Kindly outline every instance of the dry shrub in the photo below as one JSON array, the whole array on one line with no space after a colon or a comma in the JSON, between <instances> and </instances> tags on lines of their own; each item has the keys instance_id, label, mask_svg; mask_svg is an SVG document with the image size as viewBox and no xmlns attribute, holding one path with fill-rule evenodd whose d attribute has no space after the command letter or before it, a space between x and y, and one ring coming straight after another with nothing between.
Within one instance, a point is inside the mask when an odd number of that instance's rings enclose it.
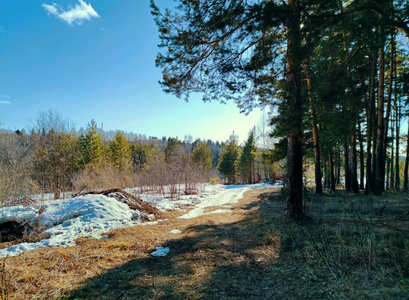
<instances>
[{"instance_id":1,"label":"dry shrub","mask_svg":"<svg viewBox=\"0 0 409 300\"><path fill-rule=\"evenodd\" d=\"M0 265L0 298L1 300L5 300L9 299L9 293L11 289L10 277L10 273L9 272L6 268L6 258L3 258L3 259Z\"/></svg>"},{"instance_id":2,"label":"dry shrub","mask_svg":"<svg viewBox=\"0 0 409 300\"><path fill-rule=\"evenodd\" d=\"M100 169L97 169L93 167L87 166L73 178L73 186L75 191L84 190L100 190L116 188L123 188L131 186L134 184L134 179L131 173L118 170L117 168L110 164L107 164L106 166Z\"/></svg>"},{"instance_id":3,"label":"dry shrub","mask_svg":"<svg viewBox=\"0 0 409 300\"><path fill-rule=\"evenodd\" d=\"M31 180L30 173L32 149L29 138L26 136L21 136L14 133L8 133L0 131L0 204L2 207L25 203L31 193L37 192L35 183Z\"/></svg>"}]
</instances>

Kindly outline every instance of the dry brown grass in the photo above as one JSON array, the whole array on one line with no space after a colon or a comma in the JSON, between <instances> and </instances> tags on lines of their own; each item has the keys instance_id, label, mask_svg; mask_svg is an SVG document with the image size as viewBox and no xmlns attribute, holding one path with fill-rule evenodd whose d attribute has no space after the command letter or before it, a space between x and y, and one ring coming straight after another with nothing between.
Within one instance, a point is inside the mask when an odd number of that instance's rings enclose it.
<instances>
[{"instance_id":1,"label":"dry brown grass","mask_svg":"<svg viewBox=\"0 0 409 300\"><path fill-rule=\"evenodd\" d=\"M349 226L340 224L340 220L357 221L344 207L350 196L314 198L308 202L307 211L314 217L314 221L303 224L297 224L283 216L285 203L277 200L277 195L271 195L271 190L253 190L245 193L245 198L232 206L233 213L207 215L192 219L176 219L182 212L169 212L163 215L164 221L156 225L138 226L115 230L108 233L109 238L104 240L78 239L76 247L64 248L43 248L6 259L7 279L10 299L332 299L349 298L372 299L404 299L408 294L408 274L404 273L409 264L402 260L400 272L393 264L406 257L407 239L393 239L392 234L408 238L407 232L398 228L408 228L408 221L403 214L396 226L385 207L374 205L377 225L387 223L379 232L376 226L371 233L382 247L396 245L387 252L374 246L375 261L369 277L359 272L366 272L359 261L364 251L355 248L361 243L352 243L352 239L361 240L356 235L346 240L340 239L339 226L346 230ZM335 255L337 250L347 250L345 241L350 242L349 260L343 261L345 268L334 277L328 270L326 263L331 267L335 266L337 259L344 259L348 257ZM158 246L170 246L170 254L165 257L153 257L149 254ZM400 199L391 202L389 207L400 210L409 208ZM326 243L339 239L337 243L327 249ZM182 234L170 234L171 229L180 229ZM394 243L386 244L387 235ZM320 257L315 248L326 254ZM366 206L354 210L368 211ZM322 239L322 234L328 234L327 238ZM302 238L307 232L309 239ZM351 235L357 233L351 229Z\"/></svg>"}]
</instances>

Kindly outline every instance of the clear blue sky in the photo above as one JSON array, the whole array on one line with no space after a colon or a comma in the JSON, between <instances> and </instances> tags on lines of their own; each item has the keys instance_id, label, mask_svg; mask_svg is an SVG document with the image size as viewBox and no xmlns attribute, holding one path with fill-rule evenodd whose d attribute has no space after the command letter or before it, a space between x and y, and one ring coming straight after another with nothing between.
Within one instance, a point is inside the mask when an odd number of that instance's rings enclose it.
<instances>
[{"instance_id":1,"label":"clear blue sky","mask_svg":"<svg viewBox=\"0 0 409 300\"><path fill-rule=\"evenodd\" d=\"M39 111L54 109L73 121L77 128L85 127L91 119L95 119L100 126L102 122L105 130L113 130L117 129L161 137L165 135L183 138L186 133L194 137L226 140L233 130L238 133L241 141L246 138L248 132L258 121L260 114L258 110L245 117L232 102L224 106L216 102L202 103L199 97L194 97L187 103L163 92L158 83L162 73L155 66L155 57L158 50L157 45L159 41L156 26L150 13L149 0L84 0L0 0L0 118L1 128L14 130L24 128L36 117ZM172 0L157 0L159 7L172 5Z\"/></svg>"}]
</instances>

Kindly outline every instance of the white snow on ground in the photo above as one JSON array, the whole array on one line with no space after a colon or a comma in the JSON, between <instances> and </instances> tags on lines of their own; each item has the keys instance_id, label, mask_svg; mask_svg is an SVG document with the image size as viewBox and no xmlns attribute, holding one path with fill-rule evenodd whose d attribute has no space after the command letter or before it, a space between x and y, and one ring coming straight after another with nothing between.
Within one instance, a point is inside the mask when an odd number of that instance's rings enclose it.
<instances>
[{"instance_id":1,"label":"white snow on ground","mask_svg":"<svg viewBox=\"0 0 409 300\"><path fill-rule=\"evenodd\" d=\"M43 230L44 239L35 243L21 243L5 249L0 249L0 257L15 256L25 251L47 246L74 246L76 239L80 237L91 238L108 238L100 235L116 228L132 226L137 224L146 225L154 225L166 220L158 220L150 222L140 223L140 213L131 209L125 204L113 198L100 195L87 195L64 200L52 200L40 202L36 204L23 207L23 205L0 208L0 224L13 221ZM149 193L136 196L164 211L177 209L194 208L180 217L186 219L213 213L230 213L230 205L242 198L245 191L255 188L272 186L263 184L249 185L235 185L227 186L206 184L201 187L201 193L195 196L189 195L183 195L177 200L162 197L158 194ZM161 254L169 252L168 248L164 248L156 253ZM209 207L221 207L210 212ZM172 229L173 234L181 233Z\"/></svg>"},{"instance_id":2,"label":"white snow on ground","mask_svg":"<svg viewBox=\"0 0 409 300\"><path fill-rule=\"evenodd\" d=\"M182 195L177 199L171 199L169 189L168 187L164 187L165 189L166 195L164 196L154 191L145 191L144 193L140 193L137 189L126 189L126 191L148 203L149 203L157 208L162 211L175 210L179 210L184 211L186 207L194 205L201 202L202 198L206 198L209 196L221 191L226 188L222 185L198 184L199 195ZM183 191L183 184L181 188Z\"/></svg>"},{"instance_id":3,"label":"white snow on ground","mask_svg":"<svg viewBox=\"0 0 409 300\"><path fill-rule=\"evenodd\" d=\"M56 201L47 201L38 205L23 207L24 206L5 207L0 210L0 224L5 222L12 221L29 224L34 227L46 229L42 234L46 237L39 242L31 243L21 243L5 249L0 249L0 257L11 256L15 256L24 251L30 250L46 246L71 246L75 245L75 239L80 237L93 238L101 238L101 233L109 231L115 228L132 226L140 221L140 216L138 211L130 210L127 205L112 198L101 195L87 195L76 198Z\"/></svg>"},{"instance_id":4,"label":"white snow on ground","mask_svg":"<svg viewBox=\"0 0 409 300\"><path fill-rule=\"evenodd\" d=\"M219 190L201 201L195 208L191 210L187 213L178 218L184 219L188 219L193 218L204 215L215 213L228 213L233 212L229 209L227 209L230 205L237 202L242 198L245 192L251 189L258 188L266 187L269 185L263 184L256 184L252 185L234 185L228 186L218 185ZM226 209L221 209L209 212L205 212L205 209L211 207L217 207L224 206Z\"/></svg>"},{"instance_id":5,"label":"white snow on ground","mask_svg":"<svg viewBox=\"0 0 409 300\"><path fill-rule=\"evenodd\" d=\"M181 231L177 229L174 229L170 231L170 233L175 234L180 234L181 232Z\"/></svg>"},{"instance_id":6,"label":"white snow on ground","mask_svg":"<svg viewBox=\"0 0 409 300\"><path fill-rule=\"evenodd\" d=\"M153 256L158 257L162 257L166 256L169 252L170 251L169 247L164 247L166 248L160 247L156 247L156 250L150 254Z\"/></svg>"}]
</instances>

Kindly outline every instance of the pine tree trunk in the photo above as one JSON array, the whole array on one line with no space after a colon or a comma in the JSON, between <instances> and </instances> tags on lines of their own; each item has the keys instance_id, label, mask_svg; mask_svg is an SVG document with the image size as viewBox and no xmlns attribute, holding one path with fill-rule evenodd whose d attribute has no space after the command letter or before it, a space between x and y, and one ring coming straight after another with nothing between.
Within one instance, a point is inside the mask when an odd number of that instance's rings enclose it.
<instances>
[{"instance_id":1,"label":"pine tree trunk","mask_svg":"<svg viewBox=\"0 0 409 300\"><path fill-rule=\"evenodd\" d=\"M400 190L400 176L399 159L400 151L399 147L400 127L400 110L399 103L396 96L396 88L395 91L395 97L394 97L396 113L395 122L396 122L395 127L396 132L395 137L396 141L395 148L396 146L395 155L395 188L396 190Z\"/></svg>"},{"instance_id":2,"label":"pine tree trunk","mask_svg":"<svg viewBox=\"0 0 409 300\"><path fill-rule=\"evenodd\" d=\"M346 137L345 139L344 137L344 158L345 182L345 187L346 191L351 191L351 176L349 158L349 148Z\"/></svg>"},{"instance_id":3,"label":"pine tree trunk","mask_svg":"<svg viewBox=\"0 0 409 300\"><path fill-rule=\"evenodd\" d=\"M315 170L315 194L323 194L322 185L321 159L319 140L318 130L317 126L316 117L314 109L314 102L312 88L312 79L310 71L309 59L307 57L306 62L306 72L308 92L309 103L310 109L310 114L312 125L313 142L314 146Z\"/></svg>"},{"instance_id":4,"label":"pine tree trunk","mask_svg":"<svg viewBox=\"0 0 409 300\"><path fill-rule=\"evenodd\" d=\"M384 41L382 41L379 54L379 85L378 89L377 118L377 134L376 153L375 186L375 194L381 195L384 190L385 159L384 148L384 97L385 61ZM382 38L384 34L382 29L380 33Z\"/></svg>"},{"instance_id":5,"label":"pine tree trunk","mask_svg":"<svg viewBox=\"0 0 409 300\"><path fill-rule=\"evenodd\" d=\"M352 166L351 175L351 189L355 194L359 193L359 189L357 177L357 166L358 168L357 161L357 153L356 149L357 145L356 138L356 133L355 131L351 139L351 145L352 149L351 154L351 168Z\"/></svg>"},{"instance_id":6,"label":"pine tree trunk","mask_svg":"<svg viewBox=\"0 0 409 300\"><path fill-rule=\"evenodd\" d=\"M400 154L400 126L401 116L400 101L397 96L396 79L397 73L396 52L396 48L394 45L394 51L395 53L393 54L394 60L394 67L393 69L395 81L394 82L394 96L395 118L395 140L396 138L395 145L396 149L395 150L395 190L400 190L400 167L399 162L400 162L399 158Z\"/></svg>"},{"instance_id":7,"label":"pine tree trunk","mask_svg":"<svg viewBox=\"0 0 409 300\"><path fill-rule=\"evenodd\" d=\"M389 190L390 188L390 166L391 160L392 159L388 158L386 160L386 190Z\"/></svg>"},{"instance_id":8,"label":"pine tree trunk","mask_svg":"<svg viewBox=\"0 0 409 300\"><path fill-rule=\"evenodd\" d=\"M395 134L394 127L394 122L393 118L390 119L391 125L391 148L390 167L390 189L394 190L395 189L395 185L394 178L395 180L394 171L394 143L394 132ZM395 117L396 119L396 116Z\"/></svg>"},{"instance_id":9,"label":"pine tree trunk","mask_svg":"<svg viewBox=\"0 0 409 300\"><path fill-rule=\"evenodd\" d=\"M388 141L389 121L391 112L392 96L393 73L393 66L394 58L393 60L394 46L394 37L392 33L391 40L391 53L390 68L388 84L388 94L384 121L383 140L383 151L384 161L388 160L387 159L387 149ZM385 178L385 168L383 168L382 172L383 170L382 178ZM390 181L389 184L390 186ZM389 190L389 185L388 188Z\"/></svg>"},{"instance_id":10,"label":"pine tree trunk","mask_svg":"<svg viewBox=\"0 0 409 300\"><path fill-rule=\"evenodd\" d=\"M298 220L303 218L303 194L302 167L302 117L301 78L301 62L299 57L301 53L300 14L297 0L288 0L288 7L290 12L290 16L287 22L287 70L286 97L289 112L293 118L291 121L291 128L289 128L288 137L287 166L287 186L288 190L287 201L287 205L290 215L294 218Z\"/></svg>"},{"instance_id":11,"label":"pine tree trunk","mask_svg":"<svg viewBox=\"0 0 409 300\"><path fill-rule=\"evenodd\" d=\"M407 143L406 156L404 172L404 179L403 188L405 192L407 192L409 191L408 184L408 179L409 161L409 132L408 130L407 139ZM409 127L409 118L408 120L408 129Z\"/></svg>"},{"instance_id":12,"label":"pine tree trunk","mask_svg":"<svg viewBox=\"0 0 409 300\"><path fill-rule=\"evenodd\" d=\"M337 166L336 181L335 179L336 184L340 185L341 183L341 159L340 150L338 147L337 152Z\"/></svg>"},{"instance_id":13,"label":"pine tree trunk","mask_svg":"<svg viewBox=\"0 0 409 300\"><path fill-rule=\"evenodd\" d=\"M375 66L374 85L373 104L374 110L373 114L372 131L372 141L373 139L372 146L372 169L371 178L372 192L375 193L376 177L376 165L377 157L376 152L377 142L376 144L377 138L377 111L375 106L376 100L375 89L376 91L377 73L377 66Z\"/></svg>"},{"instance_id":14,"label":"pine tree trunk","mask_svg":"<svg viewBox=\"0 0 409 300\"><path fill-rule=\"evenodd\" d=\"M365 164L364 153L363 136L361 130L361 123L359 120L358 125L358 136L360 152L360 180L359 187L362 191L364 189L365 173Z\"/></svg>"},{"instance_id":15,"label":"pine tree trunk","mask_svg":"<svg viewBox=\"0 0 409 300\"><path fill-rule=\"evenodd\" d=\"M323 164L324 166L324 188L326 189L330 189L330 183L328 162L325 159ZM325 157L324 155L323 158Z\"/></svg>"},{"instance_id":16,"label":"pine tree trunk","mask_svg":"<svg viewBox=\"0 0 409 300\"><path fill-rule=\"evenodd\" d=\"M367 148L366 171L366 180L365 193L368 194L372 192L374 188L373 183L373 175L372 148L374 143L373 140L374 123L375 105L375 89L376 75L377 55L372 60L372 73L370 79L369 93L367 107Z\"/></svg>"},{"instance_id":17,"label":"pine tree trunk","mask_svg":"<svg viewBox=\"0 0 409 300\"><path fill-rule=\"evenodd\" d=\"M329 158L328 156L329 164L329 170L330 186L330 190L334 192L335 190L335 182L334 167L334 163L333 158L332 151L330 148L329 153Z\"/></svg>"}]
</instances>

